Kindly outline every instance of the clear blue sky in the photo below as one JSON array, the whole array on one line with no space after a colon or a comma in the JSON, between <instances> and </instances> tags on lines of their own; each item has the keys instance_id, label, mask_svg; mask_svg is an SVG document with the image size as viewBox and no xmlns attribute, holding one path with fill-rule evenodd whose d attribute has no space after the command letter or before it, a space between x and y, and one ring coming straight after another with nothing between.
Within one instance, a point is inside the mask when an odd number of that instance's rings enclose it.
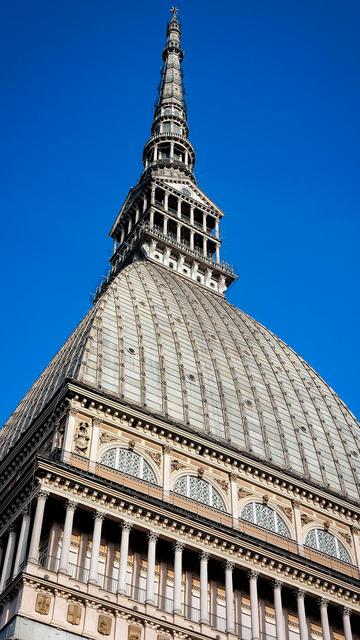
<instances>
[{"instance_id":1,"label":"clear blue sky","mask_svg":"<svg viewBox=\"0 0 360 640\"><path fill-rule=\"evenodd\" d=\"M228 294L229 300L244 309L283 338L321 374L356 414L360 415L359 378L359 253L360 77L359 1L311 0L193 1L180 2L185 57L184 68L192 139L197 152L196 174L200 185L226 212L222 225L223 259L234 264L241 278ZM89 296L106 270L112 243L106 235L130 186L135 184L140 173L142 147L149 134L170 1L158 0L133 2L83 0L54 2L15 0L3 2L0 32L1 76L0 116L2 145L0 158L1 256L2 282L0 423L7 416L89 307Z\"/></svg>"}]
</instances>

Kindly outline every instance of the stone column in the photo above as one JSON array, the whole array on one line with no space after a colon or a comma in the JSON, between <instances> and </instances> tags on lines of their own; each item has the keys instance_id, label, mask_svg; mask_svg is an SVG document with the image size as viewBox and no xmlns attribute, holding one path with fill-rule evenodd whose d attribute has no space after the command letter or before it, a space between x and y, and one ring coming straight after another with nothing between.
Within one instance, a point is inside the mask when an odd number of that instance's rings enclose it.
<instances>
[{"instance_id":1,"label":"stone column","mask_svg":"<svg viewBox=\"0 0 360 640\"><path fill-rule=\"evenodd\" d=\"M120 524L122 531L121 537L120 556L119 568L118 579L118 590L117 588L119 594L126 595L126 586L127 570L128 562L129 542L130 532L132 527L131 523L125 521Z\"/></svg>"},{"instance_id":2,"label":"stone column","mask_svg":"<svg viewBox=\"0 0 360 640\"><path fill-rule=\"evenodd\" d=\"M308 640L308 629L306 617L305 604L305 592L302 590L297 590L297 603L299 623L300 640Z\"/></svg>"},{"instance_id":3,"label":"stone column","mask_svg":"<svg viewBox=\"0 0 360 640\"><path fill-rule=\"evenodd\" d=\"M190 248L193 252L194 248L194 236L195 234L194 230L190 230Z\"/></svg>"},{"instance_id":4,"label":"stone column","mask_svg":"<svg viewBox=\"0 0 360 640\"><path fill-rule=\"evenodd\" d=\"M163 221L163 231L164 235L167 235L168 219L166 216L164 216Z\"/></svg>"},{"instance_id":5,"label":"stone column","mask_svg":"<svg viewBox=\"0 0 360 640\"><path fill-rule=\"evenodd\" d=\"M234 620L234 603L233 580L233 573L234 565L231 561L226 561L225 568L225 589L226 611L226 633L234 633L235 629Z\"/></svg>"},{"instance_id":6,"label":"stone column","mask_svg":"<svg viewBox=\"0 0 360 640\"><path fill-rule=\"evenodd\" d=\"M140 216L140 210L138 205L136 205L135 222L136 223L138 223Z\"/></svg>"},{"instance_id":7,"label":"stone column","mask_svg":"<svg viewBox=\"0 0 360 640\"><path fill-rule=\"evenodd\" d=\"M158 539L158 533L154 532L148 532L148 552L147 569L146 592L146 603L154 605L155 603L155 595L154 591L155 575L156 549L156 543Z\"/></svg>"},{"instance_id":8,"label":"stone column","mask_svg":"<svg viewBox=\"0 0 360 640\"><path fill-rule=\"evenodd\" d=\"M322 598L320 601L320 607L321 621L323 637L323 640L331 640L330 628L329 624L328 615L328 602L326 599Z\"/></svg>"},{"instance_id":9,"label":"stone column","mask_svg":"<svg viewBox=\"0 0 360 640\"><path fill-rule=\"evenodd\" d=\"M180 218L181 218L181 209L182 201L179 197L178 199L177 206L177 217Z\"/></svg>"},{"instance_id":10,"label":"stone column","mask_svg":"<svg viewBox=\"0 0 360 640\"><path fill-rule=\"evenodd\" d=\"M150 218L149 222L150 224L150 228L152 229L154 225L154 210L151 210L150 213Z\"/></svg>"},{"instance_id":11,"label":"stone column","mask_svg":"<svg viewBox=\"0 0 360 640\"><path fill-rule=\"evenodd\" d=\"M207 238L205 237L203 237L203 255L206 259L207 257Z\"/></svg>"},{"instance_id":12,"label":"stone column","mask_svg":"<svg viewBox=\"0 0 360 640\"><path fill-rule=\"evenodd\" d=\"M178 223L177 226L177 242L180 243L181 243L181 229L182 225Z\"/></svg>"},{"instance_id":13,"label":"stone column","mask_svg":"<svg viewBox=\"0 0 360 640\"><path fill-rule=\"evenodd\" d=\"M28 557L29 561L37 564L39 561L39 548L42 528L44 513L45 505L48 495L49 494L41 489L37 497L37 502L33 525L31 538Z\"/></svg>"},{"instance_id":14,"label":"stone column","mask_svg":"<svg viewBox=\"0 0 360 640\"><path fill-rule=\"evenodd\" d=\"M190 205L190 225L194 226L194 206L192 205Z\"/></svg>"},{"instance_id":15,"label":"stone column","mask_svg":"<svg viewBox=\"0 0 360 640\"><path fill-rule=\"evenodd\" d=\"M61 550L59 566L59 571L63 573L67 573L68 569L69 553L70 549L74 515L77 504L75 501L70 500L66 502L66 512L63 533L62 547Z\"/></svg>"},{"instance_id":16,"label":"stone column","mask_svg":"<svg viewBox=\"0 0 360 640\"><path fill-rule=\"evenodd\" d=\"M358 527L354 526L351 526L352 539L354 548L355 549L356 563L359 570L360 570L360 539L359 535L360 531Z\"/></svg>"},{"instance_id":17,"label":"stone column","mask_svg":"<svg viewBox=\"0 0 360 640\"><path fill-rule=\"evenodd\" d=\"M155 202L155 186L152 186L151 189L151 204L153 205Z\"/></svg>"},{"instance_id":18,"label":"stone column","mask_svg":"<svg viewBox=\"0 0 360 640\"><path fill-rule=\"evenodd\" d=\"M170 159L173 160L174 156L174 142L171 142L170 145Z\"/></svg>"},{"instance_id":19,"label":"stone column","mask_svg":"<svg viewBox=\"0 0 360 640\"><path fill-rule=\"evenodd\" d=\"M204 551L200 553L200 623L209 624L208 601L208 564L209 554Z\"/></svg>"},{"instance_id":20,"label":"stone column","mask_svg":"<svg viewBox=\"0 0 360 640\"><path fill-rule=\"evenodd\" d=\"M257 587L258 573L255 571L250 571L249 575L250 583L250 598L251 618L252 640L259 640L260 633L259 620L259 611L258 596Z\"/></svg>"},{"instance_id":21,"label":"stone column","mask_svg":"<svg viewBox=\"0 0 360 640\"><path fill-rule=\"evenodd\" d=\"M238 527L239 514L238 509L238 494L236 478L236 474L230 474L230 486L231 504L231 508L233 523L233 527Z\"/></svg>"},{"instance_id":22,"label":"stone column","mask_svg":"<svg viewBox=\"0 0 360 640\"><path fill-rule=\"evenodd\" d=\"M98 419L93 419L92 424L92 433L90 449L89 456L89 468L91 471L95 471L97 462L97 458L98 446L100 434L100 427L101 421Z\"/></svg>"},{"instance_id":23,"label":"stone column","mask_svg":"<svg viewBox=\"0 0 360 640\"><path fill-rule=\"evenodd\" d=\"M162 471L163 498L168 500L170 489L170 476L171 472L170 465L170 457L171 447L166 445L163 448Z\"/></svg>"},{"instance_id":24,"label":"stone column","mask_svg":"<svg viewBox=\"0 0 360 640\"><path fill-rule=\"evenodd\" d=\"M92 544L90 564L89 573L89 582L93 584L97 584L98 580L98 561L100 550L101 536L102 526L104 515L102 512L96 511L93 515L94 523Z\"/></svg>"},{"instance_id":25,"label":"stone column","mask_svg":"<svg viewBox=\"0 0 360 640\"><path fill-rule=\"evenodd\" d=\"M345 640L352 640L352 632L350 618L351 611L350 609L345 607L343 610L343 624L344 630Z\"/></svg>"},{"instance_id":26,"label":"stone column","mask_svg":"<svg viewBox=\"0 0 360 640\"><path fill-rule=\"evenodd\" d=\"M16 531L14 526L10 526L4 560L1 574L0 583L0 594L6 587L6 583L9 578L11 574L11 570L13 561L15 547L16 541Z\"/></svg>"},{"instance_id":27,"label":"stone column","mask_svg":"<svg viewBox=\"0 0 360 640\"><path fill-rule=\"evenodd\" d=\"M219 221L217 218L215 221L215 238L218 239L219 239Z\"/></svg>"},{"instance_id":28,"label":"stone column","mask_svg":"<svg viewBox=\"0 0 360 640\"><path fill-rule=\"evenodd\" d=\"M154 161L157 161L158 157L158 149L157 145L155 145L154 150L154 155L153 157Z\"/></svg>"},{"instance_id":29,"label":"stone column","mask_svg":"<svg viewBox=\"0 0 360 640\"><path fill-rule=\"evenodd\" d=\"M188 152L186 149L185 154L185 164L188 165Z\"/></svg>"},{"instance_id":30,"label":"stone column","mask_svg":"<svg viewBox=\"0 0 360 640\"><path fill-rule=\"evenodd\" d=\"M14 564L13 571L13 578L19 573L21 566L25 560L26 556L27 545L30 526L30 513L27 507L23 512L22 517L22 521Z\"/></svg>"},{"instance_id":31,"label":"stone column","mask_svg":"<svg viewBox=\"0 0 360 640\"><path fill-rule=\"evenodd\" d=\"M294 514L295 528L295 532L299 553L303 555L303 535L301 519L300 502L296 500L293 500L292 503Z\"/></svg>"},{"instance_id":32,"label":"stone column","mask_svg":"<svg viewBox=\"0 0 360 640\"><path fill-rule=\"evenodd\" d=\"M216 264L220 264L220 247L217 243L215 248L216 252Z\"/></svg>"},{"instance_id":33,"label":"stone column","mask_svg":"<svg viewBox=\"0 0 360 640\"><path fill-rule=\"evenodd\" d=\"M182 556L184 547L184 543L181 541L176 541L174 545L174 585L173 608L173 613L180 614L182 613Z\"/></svg>"},{"instance_id":34,"label":"stone column","mask_svg":"<svg viewBox=\"0 0 360 640\"><path fill-rule=\"evenodd\" d=\"M62 455L62 459L64 460L68 459L72 450L75 431L76 417L77 413L74 408L70 408L67 418L64 433L63 448Z\"/></svg>"},{"instance_id":35,"label":"stone column","mask_svg":"<svg viewBox=\"0 0 360 640\"><path fill-rule=\"evenodd\" d=\"M281 595L282 583L276 580L273 584L274 592L275 622L276 620L276 634L277 640L285 640L284 633L283 613L282 606L282 599Z\"/></svg>"},{"instance_id":36,"label":"stone column","mask_svg":"<svg viewBox=\"0 0 360 640\"><path fill-rule=\"evenodd\" d=\"M164 192L164 209L167 213L169 209L168 203L169 199L169 195L168 192Z\"/></svg>"}]
</instances>

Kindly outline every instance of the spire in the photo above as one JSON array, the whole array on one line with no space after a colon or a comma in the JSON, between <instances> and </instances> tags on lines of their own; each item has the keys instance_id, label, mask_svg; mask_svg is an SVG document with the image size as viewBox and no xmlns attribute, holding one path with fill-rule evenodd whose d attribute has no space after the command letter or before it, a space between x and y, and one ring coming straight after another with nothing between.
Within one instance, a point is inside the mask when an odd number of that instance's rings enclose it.
<instances>
[{"instance_id":1,"label":"spire","mask_svg":"<svg viewBox=\"0 0 360 640\"><path fill-rule=\"evenodd\" d=\"M151 137L144 147L143 158L145 173L156 170L158 174L185 177L190 178L194 183L193 169L195 162L195 155L193 147L188 138L188 127L184 92L183 76L181 65L184 55L181 46L181 31L177 8L173 6L171 10L172 16L167 25L167 33L166 44L162 54L163 64L158 98L156 102L151 132Z\"/></svg>"},{"instance_id":2,"label":"spire","mask_svg":"<svg viewBox=\"0 0 360 640\"><path fill-rule=\"evenodd\" d=\"M150 137L144 148L143 155L144 170L137 184L130 191L115 221L110 233L114 241L114 252L111 259L111 272L95 294L98 298L117 273L133 261L150 260L158 265L211 290L215 294L223 295L225 291L237 277L231 266L221 262L220 253L221 241L219 227L223 212L205 194L197 185L193 172L195 161L194 149L188 138L188 130L181 64L183 57L180 38L180 26L177 9L173 6L167 28L166 44L163 53L163 66L158 98L156 102Z\"/></svg>"}]
</instances>

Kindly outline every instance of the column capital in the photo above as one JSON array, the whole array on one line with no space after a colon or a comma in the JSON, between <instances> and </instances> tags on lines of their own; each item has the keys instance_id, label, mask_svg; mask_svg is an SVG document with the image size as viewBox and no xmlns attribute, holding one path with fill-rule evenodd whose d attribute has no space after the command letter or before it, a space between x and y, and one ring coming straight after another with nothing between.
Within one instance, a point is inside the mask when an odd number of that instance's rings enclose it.
<instances>
[{"instance_id":1,"label":"column capital","mask_svg":"<svg viewBox=\"0 0 360 640\"><path fill-rule=\"evenodd\" d=\"M183 551L185 547L185 543L183 541L177 540L173 542L173 547L175 551Z\"/></svg>"},{"instance_id":2,"label":"column capital","mask_svg":"<svg viewBox=\"0 0 360 640\"><path fill-rule=\"evenodd\" d=\"M147 536L148 542L154 542L156 543L159 537L159 533L154 531L148 531Z\"/></svg>"},{"instance_id":3,"label":"column capital","mask_svg":"<svg viewBox=\"0 0 360 640\"><path fill-rule=\"evenodd\" d=\"M299 589L294 592L297 598L300 599L305 599L306 595L306 593L303 589Z\"/></svg>"},{"instance_id":4,"label":"column capital","mask_svg":"<svg viewBox=\"0 0 360 640\"><path fill-rule=\"evenodd\" d=\"M282 581L276 579L272 581L272 585L274 589L282 589L283 585Z\"/></svg>"},{"instance_id":5,"label":"column capital","mask_svg":"<svg viewBox=\"0 0 360 640\"><path fill-rule=\"evenodd\" d=\"M133 525L131 522L123 520L119 525L120 527L123 531L128 531L130 532L133 527Z\"/></svg>"},{"instance_id":6,"label":"column capital","mask_svg":"<svg viewBox=\"0 0 360 640\"><path fill-rule=\"evenodd\" d=\"M225 571L230 571L232 572L235 566L235 563L229 560L226 560L224 564Z\"/></svg>"},{"instance_id":7,"label":"column capital","mask_svg":"<svg viewBox=\"0 0 360 640\"><path fill-rule=\"evenodd\" d=\"M16 527L15 523L13 523L9 526L8 531L8 533L11 534L16 532Z\"/></svg>"},{"instance_id":8,"label":"column capital","mask_svg":"<svg viewBox=\"0 0 360 640\"><path fill-rule=\"evenodd\" d=\"M348 607L343 607L342 612L343 616L349 617L351 614L351 609Z\"/></svg>"},{"instance_id":9,"label":"column capital","mask_svg":"<svg viewBox=\"0 0 360 640\"><path fill-rule=\"evenodd\" d=\"M75 500L68 499L65 504L66 504L66 510L68 511L72 510L73 512L77 508L78 504Z\"/></svg>"},{"instance_id":10,"label":"column capital","mask_svg":"<svg viewBox=\"0 0 360 640\"><path fill-rule=\"evenodd\" d=\"M95 511L92 513L92 517L94 521L101 521L101 523L104 519L104 513L100 511Z\"/></svg>"},{"instance_id":11,"label":"column capital","mask_svg":"<svg viewBox=\"0 0 360 640\"><path fill-rule=\"evenodd\" d=\"M205 551L200 551L199 553L199 557L200 561L205 561L207 562L209 558L209 552Z\"/></svg>"},{"instance_id":12,"label":"column capital","mask_svg":"<svg viewBox=\"0 0 360 640\"><path fill-rule=\"evenodd\" d=\"M302 503L298 500L295 500L295 499L291 501L291 503L294 509L295 508L300 508L301 504Z\"/></svg>"},{"instance_id":13,"label":"column capital","mask_svg":"<svg viewBox=\"0 0 360 640\"><path fill-rule=\"evenodd\" d=\"M326 608L327 610L328 604L328 600L325 598L319 598L318 602L321 608Z\"/></svg>"},{"instance_id":14,"label":"column capital","mask_svg":"<svg viewBox=\"0 0 360 640\"><path fill-rule=\"evenodd\" d=\"M49 492L41 488L38 493L37 496L38 499L41 500L46 501L49 496Z\"/></svg>"},{"instance_id":15,"label":"column capital","mask_svg":"<svg viewBox=\"0 0 360 640\"><path fill-rule=\"evenodd\" d=\"M255 570L251 570L249 571L248 572L248 576L249 578L257 581L257 580L259 576L259 572Z\"/></svg>"},{"instance_id":16,"label":"column capital","mask_svg":"<svg viewBox=\"0 0 360 640\"><path fill-rule=\"evenodd\" d=\"M173 451L173 447L169 445L163 445L163 452L169 454Z\"/></svg>"}]
</instances>

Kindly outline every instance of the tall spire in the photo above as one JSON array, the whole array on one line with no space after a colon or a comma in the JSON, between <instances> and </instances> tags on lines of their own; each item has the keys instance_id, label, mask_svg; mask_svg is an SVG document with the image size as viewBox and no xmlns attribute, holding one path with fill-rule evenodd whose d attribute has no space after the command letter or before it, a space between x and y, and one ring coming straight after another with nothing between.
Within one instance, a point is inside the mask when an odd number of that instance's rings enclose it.
<instances>
[{"instance_id":1,"label":"tall spire","mask_svg":"<svg viewBox=\"0 0 360 640\"><path fill-rule=\"evenodd\" d=\"M195 161L194 149L188 138L188 129L181 64L183 57L180 38L180 26L177 10L174 6L167 28L166 44L163 53L163 66L158 98L155 105L150 139L145 145L143 153L144 170L138 183L130 191L115 221L110 233L114 241L114 251L111 261L111 272L98 290L97 296L101 295L107 285L125 266L136 260L150 260L221 295L237 277L231 266L220 261L220 240L219 226L223 213L204 193L197 185L193 172Z\"/></svg>"},{"instance_id":2,"label":"tall spire","mask_svg":"<svg viewBox=\"0 0 360 640\"><path fill-rule=\"evenodd\" d=\"M157 169L164 175L177 173L181 177L187 177L194 181L193 170L195 162L195 155L193 147L188 138L188 127L184 91L183 76L181 65L184 55L181 46L181 31L177 7L171 7L172 16L167 25L167 33L166 44L162 54L163 64L158 98L156 103L153 121L151 129L151 137L144 147L143 160L145 171Z\"/></svg>"}]
</instances>

